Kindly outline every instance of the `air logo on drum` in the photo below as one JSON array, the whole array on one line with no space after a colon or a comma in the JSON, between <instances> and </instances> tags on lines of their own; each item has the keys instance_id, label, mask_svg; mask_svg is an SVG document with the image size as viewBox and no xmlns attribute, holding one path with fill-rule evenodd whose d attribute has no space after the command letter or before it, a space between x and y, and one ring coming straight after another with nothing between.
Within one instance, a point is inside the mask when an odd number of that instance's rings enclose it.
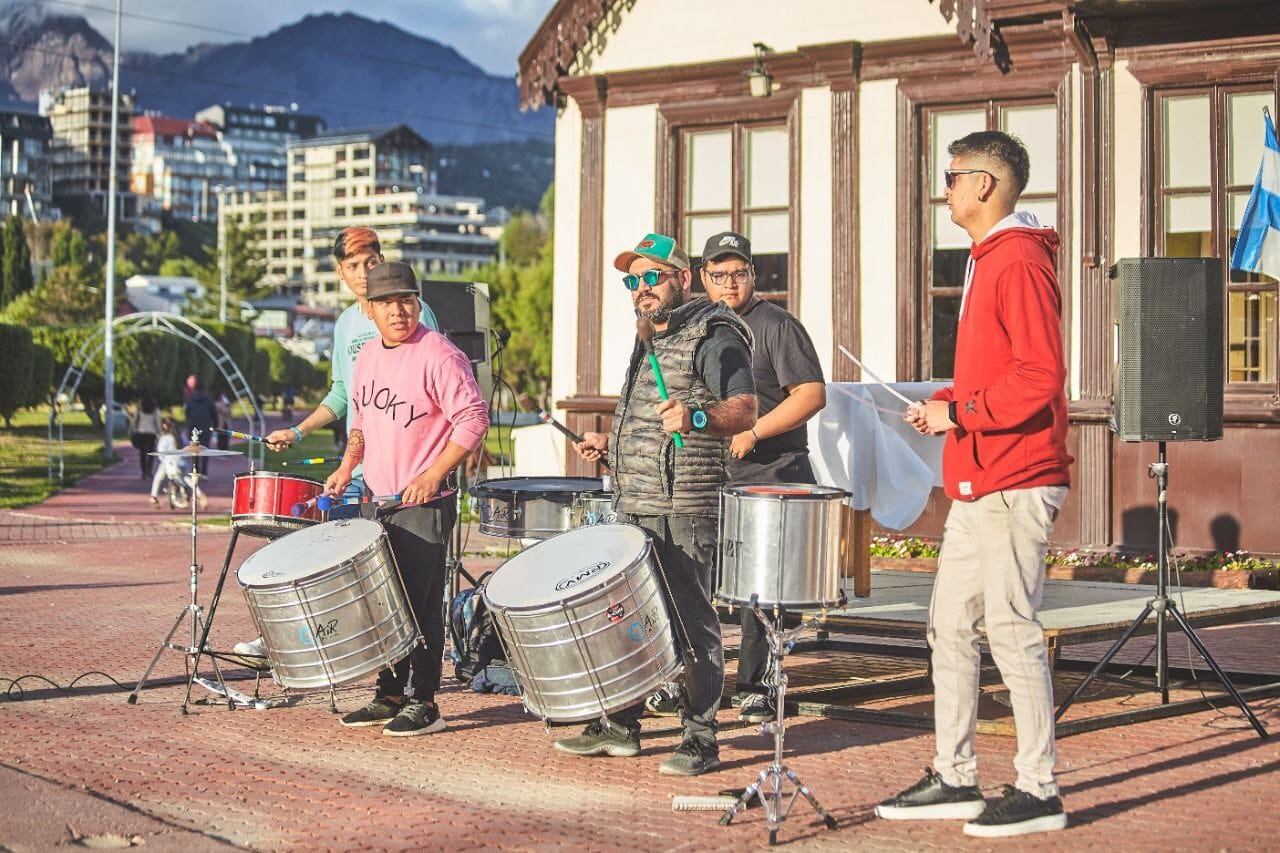
<instances>
[{"instance_id":1,"label":"air logo on drum","mask_svg":"<svg viewBox=\"0 0 1280 853\"><path fill-rule=\"evenodd\" d=\"M331 639L338 635L338 620L334 619L323 623L317 623L314 627L303 624L298 627L299 640L305 645L317 646L321 641Z\"/></svg>"},{"instance_id":2,"label":"air logo on drum","mask_svg":"<svg viewBox=\"0 0 1280 853\"><path fill-rule=\"evenodd\" d=\"M742 553L744 548L744 544L743 540L724 539L723 544L723 553L726 558L733 559L737 559Z\"/></svg>"},{"instance_id":3,"label":"air logo on drum","mask_svg":"<svg viewBox=\"0 0 1280 853\"><path fill-rule=\"evenodd\" d=\"M574 574L559 581L555 587L555 591L564 591L572 588L605 570L611 565L611 561L602 561L583 569Z\"/></svg>"},{"instance_id":4,"label":"air logo on drum","mask_svg":"<svg viewBox=\"0 0 1280 853\"><path fill-rule=\"evenodd\" d=\"M645 614L640 620L634 621L629 625L628 634L629 638L635 642L640 642L652 635L655 623L651 614Z\"/></svg>"}]
</instances>

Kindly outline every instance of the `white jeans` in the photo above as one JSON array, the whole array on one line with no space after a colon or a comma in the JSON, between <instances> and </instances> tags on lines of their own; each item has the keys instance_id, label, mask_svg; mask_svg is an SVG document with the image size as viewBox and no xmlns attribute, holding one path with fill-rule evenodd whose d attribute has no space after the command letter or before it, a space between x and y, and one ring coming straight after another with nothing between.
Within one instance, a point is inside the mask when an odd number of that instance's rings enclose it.
<instances>
[{"instance_id":1,"label":"white jeans","mask_svg":"<svg viewBox=\"0 0 1280 853\"><path fill-rule=\"evenodd\" d=\"M931 647L935 696L936 770L949 786L970 786L979 783L974 745L979 689L979 625L984 623L989 650L1009 691L1017 733L1017 787L1042 799L1056 795L1053 691L1043 632L1036 614L1042 598L1048 537L1068 491L1063 485L1010 490L987 495L973 502L955 501L948 515L929 614L928 640Z\"/></svg>"}]
</instances>

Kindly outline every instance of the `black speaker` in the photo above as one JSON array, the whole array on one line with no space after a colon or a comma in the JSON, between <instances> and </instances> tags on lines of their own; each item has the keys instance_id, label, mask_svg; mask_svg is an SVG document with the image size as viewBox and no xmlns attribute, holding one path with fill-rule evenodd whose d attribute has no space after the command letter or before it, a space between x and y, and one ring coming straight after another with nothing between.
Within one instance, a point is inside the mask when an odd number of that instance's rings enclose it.
<instances>
[{"instance_id":1,"label":"black speaker","mask_svg":"<svg viewBox=\"0 0 1280 853\"><path fill-rule=\"evenodd\" d=\"M441 330L472 362L478 382L487 401L491 396L493 384L491 365L489 287L487 283L432 280L423 280L421 284L422 296L437 318Z\"/></svg>"},{"instance_id":2,"label":"black speaker","mask_svg":"<svg viewBox=\"0 0 1280 853\"><path fill-rule=\"evenodd\" d=\"M1220 258L1132 258L1120 260L1109 272L1113 282L1114 410L1112 427L1123 441L1170 441L1217 440L1223 437L1224 356L1223 337L1223 266Z\"/></svg>"}]
</instances>

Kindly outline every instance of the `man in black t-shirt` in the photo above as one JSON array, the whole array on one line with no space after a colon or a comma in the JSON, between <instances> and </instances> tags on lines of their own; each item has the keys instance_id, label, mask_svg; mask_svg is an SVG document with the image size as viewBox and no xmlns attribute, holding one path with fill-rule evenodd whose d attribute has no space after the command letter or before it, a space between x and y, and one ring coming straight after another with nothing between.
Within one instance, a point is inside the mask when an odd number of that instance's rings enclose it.
<instances>
[{"instance_id":1,"label":"man in black t-shirt","mask_svg":"<svg viewBox=\"0 0 1280 853\"><path fill-rule=\"evenodd\" d=\"M784 309L755 295L755 276L749 240L740 234L726 232L712 236L705 245L700 276L710 300L728 305L748 326L753 334L752 371L759 405L756 426L732 438L729 471L732 483L815 483L808 455L806 422L825 406L825 380L812 340L798 320ZM738 658L737 689L741 720L760 723L775 717L774 703L762 681L768 668L769 648L763 629L750 610L742 608L742 642Z\"/></svg>"}]
</instances>

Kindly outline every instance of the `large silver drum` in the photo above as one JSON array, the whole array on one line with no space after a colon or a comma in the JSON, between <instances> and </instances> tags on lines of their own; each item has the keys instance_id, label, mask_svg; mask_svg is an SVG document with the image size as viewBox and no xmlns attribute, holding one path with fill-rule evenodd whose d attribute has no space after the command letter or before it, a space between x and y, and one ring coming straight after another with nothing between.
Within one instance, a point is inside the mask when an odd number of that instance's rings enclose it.
<instances>
[{"instance_id":1,"label":"large silver drum","mask_svg":"<svg viewBox=\"0 0 1280 853\"><path fill-rule=\"evenodd\" d=\"M489 579L484 595L522 690L524 705L533 713L548 721L569 722L589 720L633 705L675 678L681 667L662 594L662 581L649 539L639 527L620 524L603 524L580 528L540 542L504 563Z\"/></svg>"},{"instance_id":2,"label":"large silver drum","mask_svg":"<svg viewBox=\"0 0 1280 853\"><path fill-rule=\"evenodd\" d=\"M475 485L471 492L477 503L481 532L492 536L541 539L591 523L596 523L611 510L612 494L605 488L602 478L572 477L517 477L486 480Z\"/></svg>"},{"instance_id":3,"label":"large silver drum","mask_svg":"<svg viewBox=\"0 0 1280 853\"><path fill-rule=\"evenodd\" d=\"M726 486L721 490L718 582L716 596L724 602L749 606L753 599L761 606L793 608L833 607L845 601L840 585L841 505L847 493L831 487L803 484Z\"/></svg>"},{"instance_id":4,"label":"large silver drum","mask_svg":"<svg viewBox=\"0 0 1280 853\"><path fill-rule=\"evenodd\" d=\"M418 630L410 611L385 531L376 521L356 518L315 525L272 541L245 560L236 574L263 639L274 680L286 688L311 688L338 685L354 681L405 658L418 640Z\"/></svg>"}]
</instances>

